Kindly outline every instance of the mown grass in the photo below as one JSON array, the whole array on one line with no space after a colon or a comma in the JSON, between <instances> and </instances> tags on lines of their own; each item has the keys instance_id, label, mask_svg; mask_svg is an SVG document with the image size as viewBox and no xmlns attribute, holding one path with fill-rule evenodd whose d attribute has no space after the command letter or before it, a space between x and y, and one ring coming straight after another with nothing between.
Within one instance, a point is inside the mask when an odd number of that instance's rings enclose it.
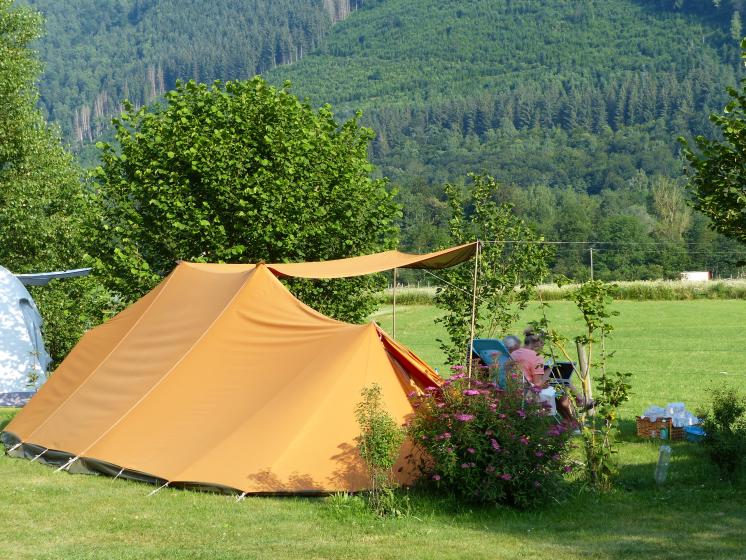
<instances>
[{"instance_id":1,"label":"mown grass","mask_svg":"<svg viewBox=\"0 0 746 560\"><path fill-rule=\"evenodd\" d=\"M568 481L567 494L538 511L520 512L501 507L468 507L413 491L410 516L399 519L378 519L367 511L355 497L303 498L249 498L237 504L231 497L165 489L148 499L151 486L110 478L65 474L36 463L0 456L0 518L4 528L3 557L24 559L247 558L484 558L533 559L557 557L565 559L668 558L746 558L746 484L732 485L719 479L717 472L703 457L701 445L675 443L668 483L659 489L652 480L659 442L641 441L634 436L633 416L646 404L682 400L691 408L705 400L704 389L711 384L744 385L746 302L692 301L688 302L619 302L614 305L621 312L612 346L618 349L615 364L633 373L633 401L623 409L620 473L616 490L601 496L585 491L577 481ZM433 307L401 307L397 314L397 336L427 358L443 366L437 346L438 329L432 325ZM568 302L559 302L551 307L551 316L561 328L574 332L580 327ZM390 330L390 310L384 309L375 318ZM0 428L13 412L0 411ZM526 314L526 321L537 312L535 307Z\"/></svg>"}]
</instances>

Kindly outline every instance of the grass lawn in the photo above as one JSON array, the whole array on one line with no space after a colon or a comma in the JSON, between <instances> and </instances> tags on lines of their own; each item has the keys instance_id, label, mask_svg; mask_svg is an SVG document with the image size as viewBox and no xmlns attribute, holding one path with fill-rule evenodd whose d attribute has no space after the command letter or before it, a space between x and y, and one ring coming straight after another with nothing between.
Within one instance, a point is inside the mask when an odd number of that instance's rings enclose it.
<instances>
[{"instance_id":1,"label":"grass lawn","mask_svg":"<svg viewBox=\"0 0 746 560\"><path fill-rule=\"evenodd\" d=\"M699 445L675 443L668 483L659 489L652 480L658 445L635 438L633 417L648 405L683 400L692 409L704 401L707 386L726 383L744 387L746 380L746 301L713 300L668 302L619 302L612 348L617 350L612 366L633 373L633 398L624 409L618 488L601 497L584 491L576 482L568 484L568 497L539 511L519 512L504 508L469 508L413 493L411 516L383 521L368 513L356 498L250 498L238 503L229 497L166 489L148 498L151 486L110 478L54 473L50 467L0 456L0 519L3 529L2 558L95 558L118 559L153 558L494 558L521 559L544 558L681 558L746 558L746 483L734 486L719 480L717 473L704 459ZM440 335L431 323L436 311L430 307L411 307L397 310L397 337L443 370L443 360L434 339ZM557 302L552 304L552 318L571 336L579 330L569 303ZM390 313L385 309L374 318L390 331ZM8 421L13 411L0 411L0 428Z\"/></svg>"}]
</instances>

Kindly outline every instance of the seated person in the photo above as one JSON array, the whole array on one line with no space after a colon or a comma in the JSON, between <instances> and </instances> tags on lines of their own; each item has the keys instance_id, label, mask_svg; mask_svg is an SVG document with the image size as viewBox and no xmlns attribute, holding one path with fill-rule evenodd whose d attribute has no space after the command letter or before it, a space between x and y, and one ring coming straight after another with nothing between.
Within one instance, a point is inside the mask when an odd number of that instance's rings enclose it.
<instances>
[{"instance_id":1,"label":"seated person","mask_svg":"<svg viewBox=\"0 0 746 560\"><path fill-rule=\"evenodd\" d=\"M538 353L543 348L544 344L543 335L535 333L530 328L525 330L524 346L511 352L511 357L520 367L526 382L533 387L539 389L543 389L547 387L551 373L551 369L545 366L543 357ZM564 394L556 398L556 406L558 411L566 422L570 422L574 419L569 398Z\"/></svg>"}]
</instances>

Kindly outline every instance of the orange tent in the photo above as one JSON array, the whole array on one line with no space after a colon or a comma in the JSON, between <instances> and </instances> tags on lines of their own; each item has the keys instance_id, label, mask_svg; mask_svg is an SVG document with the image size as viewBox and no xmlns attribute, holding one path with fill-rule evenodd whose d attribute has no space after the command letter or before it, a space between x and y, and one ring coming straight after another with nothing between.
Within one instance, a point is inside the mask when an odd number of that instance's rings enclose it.
<instances>
[{"instance_id":1,"label":"orange tent","mask_svg":"<svg viewBox=\"0 0 746 560\"><path fill-rule=\"evenodd\" d=\"M354 444L359 431L353 412L363 387L376 383L381 386L387 411L401 422L412 410L406 393L441 383L432 369L374 325L349 325L321 315L292 296L265 265L227 265L182 263L153 290L113 319L87 333L33 399L4 430L2 437L11 455L29 457L41 454L40 460L69 467L71 471L100 472L173 485L196 485L251 493L356 491L369 485ZM412 475L406 464L400 474L403 482ZM410 261L397 257L405 267Z\"/></svg>"}]
</instances>

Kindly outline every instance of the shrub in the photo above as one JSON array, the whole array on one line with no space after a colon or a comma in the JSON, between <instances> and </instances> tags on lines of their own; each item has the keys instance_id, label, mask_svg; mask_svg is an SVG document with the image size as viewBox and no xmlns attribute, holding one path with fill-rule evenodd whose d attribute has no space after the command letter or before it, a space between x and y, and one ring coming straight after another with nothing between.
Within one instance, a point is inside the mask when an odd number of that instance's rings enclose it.
<instances>
[{"instance_id":1,"label":"shrub","mask_svg":"<svg viewBox=\"0 0 746 560\"><path fill-rule=\"evenodd\" d=\"M720 470L723 477L735 481L740 477L746 454L746 396L727 389L718 389L712 391L710 403L707 408L699 413L703 420L702 426L707 435L704 441L705 448L710 459Z\"/></svg>"},{"instance_id":2,"label":"shrub","mask_svg":"<svg viewBox=\"0 0 746 560\"><path fill-rule=\"evenodd\" d=\"M394 491L396 487L393 474L393 467L399 455L404 438L404 431L383 407L380 385L374 384L361 390L362 401L356 405L355 413L361 432L357 439L359 453L366 466L372 485L369 495L369 502L373 510L380 515L401 515L401 509Z\"/></svg>"},{"instance_id":3,"label":"shrub","mask_svg":"<svg viewBox=\"0 0 746 560\"><path fill-rule=\"evenodd\" d=\"M421 464L422 474L431 480L437 488L462 499L477 502L499 502L521 507L535 506L556 493L564 472L569 472L566 456L568 434L565 427L556 423L546 410L532 398L526 399L521 385L514 375L510 377L507 388L503 390L490 383L467 379L459 372L438 388L431 387L424 394L411 396L415 413L407 428L410 437L429 459Z\"/></svg>"}]
</instances>

